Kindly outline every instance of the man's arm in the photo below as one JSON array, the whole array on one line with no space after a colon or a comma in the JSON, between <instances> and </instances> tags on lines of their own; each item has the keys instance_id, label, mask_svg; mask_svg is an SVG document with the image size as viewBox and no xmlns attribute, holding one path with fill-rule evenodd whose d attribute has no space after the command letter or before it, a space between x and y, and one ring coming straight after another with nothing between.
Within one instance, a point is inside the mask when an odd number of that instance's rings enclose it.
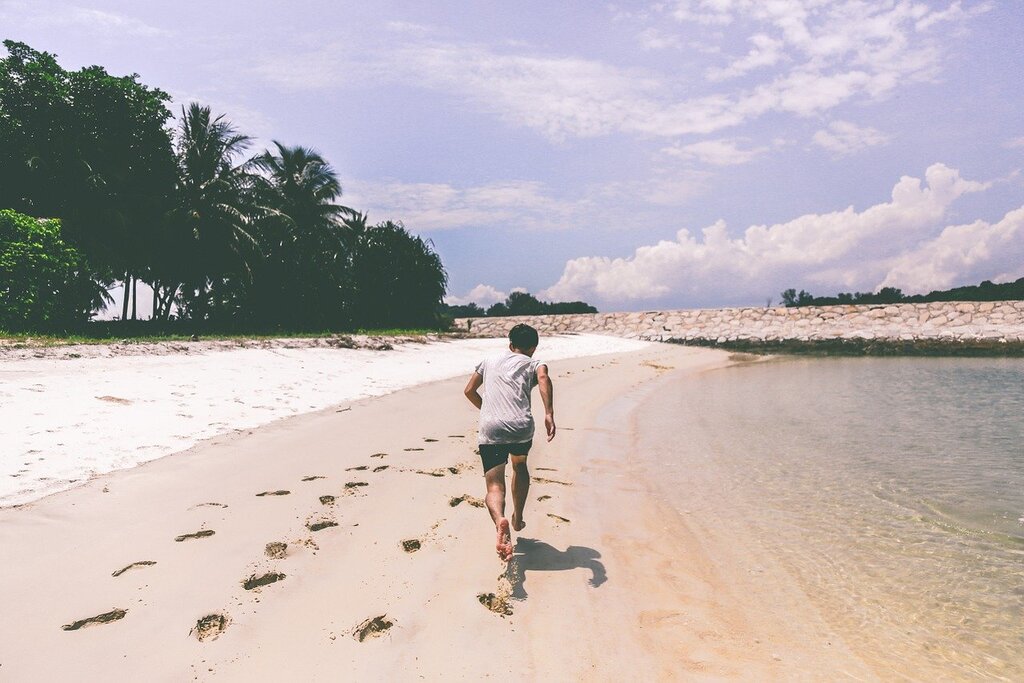
<instances>
[{"instance_id":1,"label":"man's arm","mask_svg":"<svg viewBox=\"0 0 1024 683\"><path fill-rule=\"evenodd\" d=\"M474 371L465 388L464 393L468 400L478 409L480 409L482 405L482 398L478 391L483 381L482 375Z\"/></svg>"},{"instance_id":2,"label":"man's arm","mask_svg":"<svg viewBox=\"0 0 1024 683\"><path fill-rule=\"evenodd\" d=\"M550 442L554 437L556 432L556 428L553 411L553 385L548 373L548 369L546 365L539 365L537 368L537 376L538 384L545 411L545 426L547 434L547 440Z\"/></svg>"}]
</instances>

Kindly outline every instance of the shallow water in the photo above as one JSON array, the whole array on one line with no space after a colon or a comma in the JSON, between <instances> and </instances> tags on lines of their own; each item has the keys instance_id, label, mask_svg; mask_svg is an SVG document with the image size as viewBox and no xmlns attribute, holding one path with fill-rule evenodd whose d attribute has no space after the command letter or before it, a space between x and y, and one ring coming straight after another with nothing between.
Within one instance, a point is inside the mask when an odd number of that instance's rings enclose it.
<instances>
[{"instance_id":1,"label":"shallow water","mask_svg":"<svg viewBox=\"0 0 1024 683\"><path fill-rule=\"evenodd\" d=\"M666 485L673 488L680 511L722 521L722 528L741 528L795 577L826 620L884 680L1024 680L1024 361L1018 359L795 359L726 368L669 385L636 414L640 445Z\"/></svg>"}]
</instances>

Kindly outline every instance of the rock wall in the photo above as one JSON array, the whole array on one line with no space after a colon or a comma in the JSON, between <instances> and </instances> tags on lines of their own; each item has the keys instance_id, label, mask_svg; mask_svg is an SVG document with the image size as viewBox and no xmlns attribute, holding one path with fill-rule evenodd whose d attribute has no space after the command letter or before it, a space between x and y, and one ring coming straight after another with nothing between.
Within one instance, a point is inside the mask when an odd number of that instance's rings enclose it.
<instances>
[{"instance_id":1,"label":"rock wall","mask_svg":"<svg viewBox=\"0 0 1024 683\"><path fill-rule=\"evenodd\" d=\"M926 340L967 342L980 341L1024 343L1024 301L1000 301L996 302L939 302L918 304L814 306L793 308L735 308L483 318L462 318L455 321L455 328L478 336L489 337L505 336L510 328L517 323L529 323L542 333L587 332L658 341L676 340L702 343L759 342L865 340L908 342Z\"/></svg>"}]
</instances>

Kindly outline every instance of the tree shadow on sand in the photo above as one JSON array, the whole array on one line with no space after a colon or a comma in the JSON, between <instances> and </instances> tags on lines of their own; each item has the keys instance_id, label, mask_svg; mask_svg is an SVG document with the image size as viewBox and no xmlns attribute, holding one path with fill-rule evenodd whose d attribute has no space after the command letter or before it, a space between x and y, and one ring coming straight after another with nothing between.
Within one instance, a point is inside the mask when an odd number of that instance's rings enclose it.
<instances>
[{"instance_id":1,"label":"tree shadow on sand","mask_svg":"<svg viewBox=\"0 0 1024 683\"><path fill-rule=\"evenodd\" d=\"M547 543L535 539L519 537L516 542L514 559L508 565L508 573L512 586L512 597L521 600L527 597L525 586L528 571L563 571L577 569L589 569L592 574L588 582L591 587L598 587L607 581L607 573L603 564L599 561L600 553L593 548L578 546L569 546L565 551L561 551Z\"/></svg>"}]
</instances>

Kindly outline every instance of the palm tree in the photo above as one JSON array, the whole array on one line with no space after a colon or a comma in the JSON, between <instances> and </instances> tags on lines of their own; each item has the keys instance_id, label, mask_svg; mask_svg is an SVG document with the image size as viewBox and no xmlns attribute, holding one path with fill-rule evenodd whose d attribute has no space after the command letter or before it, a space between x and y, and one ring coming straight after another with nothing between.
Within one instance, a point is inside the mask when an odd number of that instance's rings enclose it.
<instances>
[{"instance_id":1,"label":"palm tree","mask_svg":"<svg viewBox=\"0 0 1024 683\"><path fill-rule=\"evenodd\" d=\"M262 186L265 193L264 201L279 212L275 219L283 229L280 234L284 244L290 243L298 246L301 253L336 258L347 251L348 244L345 220L357 217L357 212L334 202L343 192L335 171L317 151L300 146L287 147L275 140L276 154L269 151L253 159L253 165L265 173L265 181Z\"/></svg>"},{"instance_id":2,"label":"palm tree","mask_svg":"<svg viewBox=\"0 0 1024 683\"><path fill-rule=\"evenodd\" d=\"M236 162L252 142L249 137L240 133L223 115L213 117L209 107L193 103L182 109L182 118L176 138L176 151L178 166L178 202L174 222L192 251L193 270L185 276L191 288L183 295L194 319L205 318L210 287L230 276L245 278L250 274L253 262L260 253L258 235L254 227L258 218L268 212L255 201L252 161ZM163 291L161 297L165 302L174 296L174 292Z\"/></svg>"},{"instance_id":3,"label":"palm tree","mask_svg":"<svg viewBox=\"0 0 1024 683\"><path fill-rule=\"evenodd\" d=\"M291 320L339 323L344 305L351 239L359 214L335 201L343 194L336 172L316 150L300 146L289 147L275 141L276 152L268 151L252 160L253 167L263 173L257 184L261 202L274 208L274 213L266 215L262 231L278 267L272 282L277 285L272 292L264 293L277 302L263 301L261 305L270 306L279 313L291 312Z\"/></svg>"}]
</instances>

